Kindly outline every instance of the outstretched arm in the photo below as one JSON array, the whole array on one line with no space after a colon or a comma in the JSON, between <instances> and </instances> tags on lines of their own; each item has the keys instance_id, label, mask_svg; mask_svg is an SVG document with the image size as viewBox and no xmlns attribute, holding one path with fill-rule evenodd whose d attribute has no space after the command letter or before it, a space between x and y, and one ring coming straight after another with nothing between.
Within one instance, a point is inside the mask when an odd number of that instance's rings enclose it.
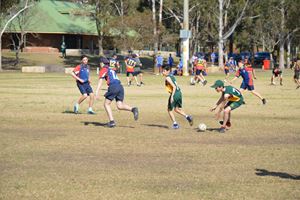
<instances>
[{"instance_id":1,"label":"outstretched arm","mask_svg":"<svg viewBox=\"0 0 300 200\"><path fill-rule=\"evenodd\" d=\"M98 82L97 88L96 91L96 99L99 99L99 91L101 88L103 80L101 77Z\"/></svg>"}]
</instances>

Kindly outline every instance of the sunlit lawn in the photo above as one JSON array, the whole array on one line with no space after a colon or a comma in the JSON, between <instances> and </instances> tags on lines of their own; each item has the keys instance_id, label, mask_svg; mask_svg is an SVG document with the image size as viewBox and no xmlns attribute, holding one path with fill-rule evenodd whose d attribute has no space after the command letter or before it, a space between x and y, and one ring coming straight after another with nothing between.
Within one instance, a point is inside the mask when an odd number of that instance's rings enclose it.
<instances>
[{"instance_id":1,"label":"sunlit lawn","mask_svg":"<svg viewBox=\"0 0 300 200\"><path fill-rule=\"evenodd\" d=\"M291 70L285 70L284 75L284 85L269 86L271 72L258 72L258 80L254 81L257 89L267 100L267 105L262 105L259 99L248 93L244 93L246 104L232 112L232 129L223 135L215 131L198 132L196 128L199 123L206 123L209 129L219 128L218 122L209 110L217 101L219 94L209 87L216 79L223 78L223 74L208 75L208 85L204 87L200 85L190 86L188 77L176 77L183 92L183 105L186 112L194 116L195 123L191 128L183 117L176 116L181 128L177 130L171 130L171 122L166 111L168 95L164 87L163 77L146 74L145 79L146 85L142 87L125 86L126 102L131 105L138 106L140 111L140 120L135 122L131 113L117 111L113 105L117 128L110 129L103 126L108 120L103 108L103 99L96 102L94 107L97 114L93 116L85 114L87 109L87 102L84 102L80 109L81 114L72 114L73 105L79 96L74 80L68 75L52 73L44 74L0 73L0 150L0 199L173 199L261 199L266 200L275 199L300 199L299 183L300 179L300 89L296 91ZM93 75L93 88L97 85L96 75ZM121 80L125 85L125 76L121 74ZM239 86L241 79L233 85Z\"/></svg>"}]
</instances>

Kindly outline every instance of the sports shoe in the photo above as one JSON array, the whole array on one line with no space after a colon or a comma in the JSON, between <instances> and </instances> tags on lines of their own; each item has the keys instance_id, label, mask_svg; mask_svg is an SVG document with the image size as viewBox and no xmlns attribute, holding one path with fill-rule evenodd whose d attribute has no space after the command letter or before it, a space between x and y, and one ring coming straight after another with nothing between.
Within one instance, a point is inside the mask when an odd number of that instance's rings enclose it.
<instances>
[{"instance_id":1,"label":"sports shoe","mask_svg":"<svg viewBox=\"0 0 300 200\"><path fill-rule=\"evenodd\" d=\"M207 83L207 80L204 80L203 85L204 87Z\"/></svg>"},{"instance_id":2,"label":"sports shoe","mask_svg":"<svg viewBox=\"0 0 300 200\"><path fill-rule=\"evenodd\" d=\"M264 98L263 97L262 102L265 106L266 102L266 99Z\"/></svg>"},{"instance_id":3,"label":"sports shoe","mask_svg":"<svg viewBox=\"0 0 300 200\"><path fill-rule=\"evenodd\" d=\"M74 113L77 114L78 114L79 106L80 105L76 104L74 106Z\"/></svg>"},{"instance_id":4,"label":"sports shoe","mask_svg":"<svg viewBox=\"0 0 300 200\"><path fill-rule=\"evenodd\" d=\"M174 129L179 129L179 125L177 124L173 124L172 127Z\"/></svg>"},{"instance_id":5,"label":"sports shoe","mask_svg":"<svg viewBox=\"0 0 300 200\"><path fill-rule=\"evenodd\" d=\"M193 119L191 115L188 115L186 118L190 125L191 127L193 124Z\"/></svg>"},{"instance_id":6,"label":"sports shoe","mask_svg":"<svg viewBox=\"0 0 300 200\"><path fill-rule=\"evenodd\" d=\"M145 83L144 82L140 82L141 85L145 85Z\"/></svg>"},{"instance_id":7,"label":"sports shoe","mask_svg":"<svg viewBox=\"0 0 300 200\"><path fill-rule=\"evenodd\" d=\"M225 133L226 131L227 130L223 127L222 126L219 130L219 133Z\"/></svg>"},{"instance_id":8,"label":"sports shoe","mask_svg":"<svg viewBox=\"0 0 300 200\"><path fill-rule=\"evenodd\" d=\"M111 121L107 123L107 126L110 128L114 128L116 125L114 121Z\"/></svg>"},{"instance_id":9,"label":"sports shoe","mask_svg":"<svg viewBox=\"0 0 300 200\"><path fill-rule=\"evenodd\" d=\"M231 122L229 121L227 121L226 125L227 126L225 127L229 129L231 126ZM219 121L220 124L223 125L223 121Z\"/></svg>"},{"instance_id":10,"label":"sports shoe","mask_svg":"<svg viewBox=\"0 0 300 200\"><path fill-rule=\"evenodd\" d=\"M137 84L138 87L141 87L141 84Z\"/></svg>"},{"instance_id":11,"label":"sports shoe","mask_svg":"<svg viewBox=\"0 0 300 200\"><path fill-rule=\"evenodd\" d=\"M87 113L92 115L97 114L92 110L88 110L88 112Z\"/></svg>"},{"instance_id":12,"label":"sports shoe","mask_svg":"<svg viewBox=\"0 0 300 200\"><path fill-rule=\"evenodd\" d=\"M298 89L300 88L300 85L299 85L295 88Z\"/></svg>"},{"instance_id":13,"label":"sports shoe","mask_svg":"<svg viewBox=\"0 0 300 200\"><path fill-rule=\"evenodd\" d=\"M284 83L280 82L280 85L283 86L283 84Z\"/></svg>"},{"instance_id":14,"label":"sports shoe","mask_svg":"<svg viewBox=\"0 0 300 200\"><path fill-rule=\"evenodd\" d=\"M138 120L139 112L138 113L138 109L139 108L136 107L132 108L132 111L134 116L134 120Z\"/></svg>"}]
</instances>

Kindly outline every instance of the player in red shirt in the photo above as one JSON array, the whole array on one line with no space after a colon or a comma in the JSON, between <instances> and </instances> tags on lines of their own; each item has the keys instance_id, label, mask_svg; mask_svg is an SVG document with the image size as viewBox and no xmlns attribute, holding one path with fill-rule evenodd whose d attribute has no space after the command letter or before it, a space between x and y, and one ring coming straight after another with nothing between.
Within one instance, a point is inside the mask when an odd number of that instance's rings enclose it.
<instances>
[{"instance_id":1,"label":"player in red shirt","mask_svg":"<svg viewBox=\"0 0 300 200\"><path fill-rule=\"evenodd\" d=\"M275 78L279 78L280 80L280 85L284 85L282 83L283 78L282 80L282 72L279 68L278 66L274 66L276 67L272 70L271 85L275 85Z\"/></svg>"},{"instance_id":2,"label":"player in red shirt","mask_svg":"<svg viewBox=\"0 0 300 200\"><path fill-rule=\"evenodd\" d=\"M90 67L88 64L88 60L87 56L83 55L81 57L81 64L75 67L71 75L72 75L73 78L76 79L77 86L81 93L82 94L75 105L74 106L74 113L78 114L79 106L89 95L90 98L88 112L88 114L95 114L95 113L92 108L94 100L94 95L92 87L90 85L91 82L89 74L90 72Z\"/></svg>"},{"instance_id":3,"label":"player in red shirt","mask_svg":"<svg viewBox=\"0 0 300 200\"><path fill-rule=\"evenodd\" d=\"M123 102L124 98L124 89L116 73L113 69L109 68L109 62L106 58L102 58L103 67L100 71L99 76L99 80L96 92L96 99L99 99L99 92L102 85L103 80L107 81L108 89L105 95L104 107L108 116L109 120L110 120L107 125L108 127L112 128L116 126L112 113L111 106L112 101L116 99L117 107L120 110L130 111L134 114L134 119L137 120L138 118L138 108L136 107L131 107Z\"/></svg>"},{"instance_id":4,"label":"player in red shirt","mask_svg":"<svg viewBox=\"0 0 300 200\"><path fill-rule=\"evenodd\" d=\"M256 79L255 71L254 70L250 64L246 62L241 62L241 60L238 64L238 68L239 68L236 73L236 77L232 79L230 83L231 83L239 77L242 76L243 80L243 81L240 87L240 91L242 92L245 90L249 90L252 94L256 96L261 100L263 104L266 104L266 99L262 97L259 93L254 90L254 87L253 78Z\"/></svg>"}]
</instances>

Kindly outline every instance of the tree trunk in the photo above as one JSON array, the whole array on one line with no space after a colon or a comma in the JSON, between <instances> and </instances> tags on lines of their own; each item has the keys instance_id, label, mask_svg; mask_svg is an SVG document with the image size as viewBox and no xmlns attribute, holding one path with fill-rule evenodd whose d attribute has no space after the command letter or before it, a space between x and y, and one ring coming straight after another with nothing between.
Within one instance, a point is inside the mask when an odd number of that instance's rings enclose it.
<instances>
[{"instance_id":1,"label":"tree trunk","mask_svg":"<svg viewBox=\"0 0 300 200\"><path fill-rule=\"evenodd\" d=\"M154 73L156 73L156 69L157 69L155 66L155 61L158 49L157 34L157 29L156 16L155 1L156 0L152 0L152 14L153 26L154 42L154 54L153 59L154 67L153 65L154 69Z\"/></svg>"},{"instance_id":2,"label":"tree trunk","mask_svg":"<svg viewBox=\"0 0 300 200\"><path fill-rule=\"evenodd\" d=\"M287 43L287 63L286 61L287 65L287 68L289 68L291 59L290 57L291 53L291 40L290 36L288 36Z\"/></svg>"},{"instance_id":3,"label":"tree trunk","mask_svg":"<svg viewBox=\"0 0 300 200\"><path fill-rule=\"evenodd\" d=\"M280 42L280 50L279 61L279 65L280 69L284 69L284 38L285 40L284 36L285 20L285 15L284 11L285 13L284 6L284 0L281 0L281 10L280 8L281 14L281 25Z\"/></svg>"},{"instance_id":4,"label":"tree trunk","mask_svg":"<svg viewBox=\"0 0 300 200\"><path fill-rule=\"evenodd\" d=\"M98 41L99 51L99 55L102 56L104 55L103 48L103 37L102 36L98 36Z\"/></svg>"},{"instance_id":5,"label":"tree trunk","mask_svg":"<svg viewBox=\"0 0 300 200\"><path fill-rule=\"evenodd\" d=\"M2 40L0 36L0 71L2 71Z\"/></svg>"},{"instance_id":6,"label":"tree trunk","mask_svg":"<svg viewBox=\"0 0 300 200\"><path fill-rule=\"evenodd\" d=\"M218 63L219 67L224 67L223 62L223 48L224 44L223 33L224 26L223 25L223 4L224 4L223 0L219 0L219 34L218 49L219 47L218 53L219 51L218 59Z\"/></svg>"},{"instance_id":7,"label":"tree trunk","mask_svg":"<svg viewBox=\"0 0 300 200\"><path fill-rule=\"evenodd\" d=\"M158 49L161 50L162 46L162 34L161 30L162 26L162 18L163 4L163 0L160 0L159 16L159 20L158 33Z\"/></svg>"}]
</instances>

